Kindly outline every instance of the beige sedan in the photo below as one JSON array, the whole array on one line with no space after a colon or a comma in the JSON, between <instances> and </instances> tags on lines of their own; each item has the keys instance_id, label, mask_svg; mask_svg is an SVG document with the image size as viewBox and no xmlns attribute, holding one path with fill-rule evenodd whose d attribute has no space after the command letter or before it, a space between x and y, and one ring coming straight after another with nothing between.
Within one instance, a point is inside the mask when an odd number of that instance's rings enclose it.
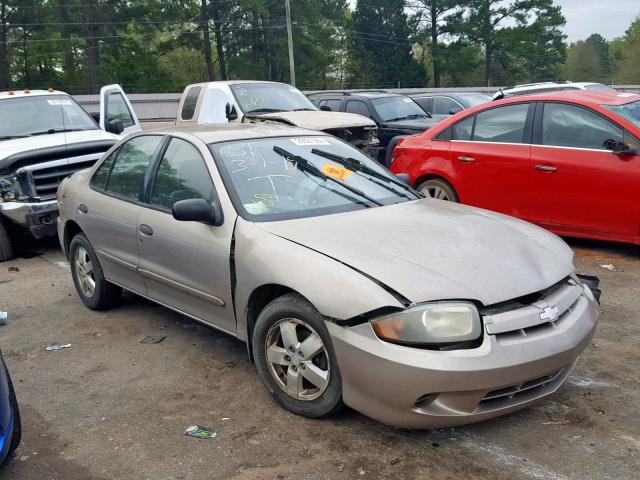
<instances>
[{"instance_id":1,"label":"beige sedan","mask_svg":"<svg viewBox=\"0 0 640 480\"><path fill-rule=\"evenodd\" d=\"M515 411L552 394L562 385L596 329L599 308L590 290L575 276L572 251L557 237L537 227L509 217L461 205L425 198L348 143L320 132L266 125L244 125L202 129L181 128L133 135L117 144L90 170L74 174L59 187L58 237L70 260L73 279L80 299L92 310L115 306L124 288L245 341L263 384L282 406L301 415L316 417L332 414L344 404L385 423L411 428L430 428L476 421Z\"/></svg>"}]
</instances>

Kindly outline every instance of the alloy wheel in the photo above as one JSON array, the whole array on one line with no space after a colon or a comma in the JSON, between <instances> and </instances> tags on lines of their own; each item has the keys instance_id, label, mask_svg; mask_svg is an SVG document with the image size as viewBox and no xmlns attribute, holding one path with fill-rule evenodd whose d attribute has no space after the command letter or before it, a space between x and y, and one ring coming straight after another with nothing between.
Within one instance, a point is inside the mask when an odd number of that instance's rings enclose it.
<instances>
[{"instance_id":1,"label":"alloy wheel","mask_svg":"<svg viewBox=\"0 0 640 480\"><path fill-rule=\"evenodd\" d=\"M81 290L84 295L89 298L95 294L95 282L93 264L87 250L81 246L75 250L74 259L74 264L76 276Z\"/></svg>"},{"instance_id":2,"label":"alloy wheel","mask_svg":"<svg viewBox=\"0 0 640 480\"><path fill-rule=\"evenodd\" d=\"M296 399L306 401L314 400L322 395L329 385L330 367L329 355L321 338L313 328L302 320L291 318L285 318L274 324L270 329L266 338L266 352L268 369L278 386L290 396Z\"/></svg>"},{"instance_id":3,"label":"alloy wheel","mask_svg":"<svg viewBox=\"0 0 640 480\"><path fill-rule=\"evenodd\" d=\"M446 201L452 201L448 192L439 186L434 184L425 184L419 191L426 196L431 198L438 199Z\"/></svg>"}]
</instances>

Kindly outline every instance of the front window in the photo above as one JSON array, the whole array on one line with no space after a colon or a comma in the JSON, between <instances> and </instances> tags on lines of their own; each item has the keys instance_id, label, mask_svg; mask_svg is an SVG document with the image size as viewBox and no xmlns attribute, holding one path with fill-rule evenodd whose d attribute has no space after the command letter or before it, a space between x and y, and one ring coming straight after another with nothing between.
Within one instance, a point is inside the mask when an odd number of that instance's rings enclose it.
<instances>
[{"instance_id":1,"label":"front window","mask_svg":"<svg viewBox=\"0 0 640 480\"><path fill-rule=\"evenodd\" d=\"M371 101L378 115L381 119L384 122L407 119L426 117L425 113L410 97L396 96L391 97L375 98L371 100Z\"/></svg>"},{"instance_id":2,"label":"front window","mask_svg":"<svg viewBox=\"0 0 640 480\"><path fill-rule=\"evenodd\" d=\"M317 109L308 99L305 95L296 88L286 84L268 83L243 83L239 84L231 85L231 90L238 104L243 112L248 115L254 115L274 112L291 111L316 111Z\"/></svg>"},{"instance_id":3,"label":"front window","mask_svg":"<svg viewBox=\"0 0 640 480\"><path fill-rule=\"evenodd\" d=\"M629 103L622 105L603 105L603 107L607 109L629 121L635 125L636 127L640 128L640 101L634 101L636 102Z\"/></svg>"},{"instance_id":4,"label":"front window","mask_svg":"<svg viewBox=\"0 0 640 480\"><path fill-rule=\"evenodd\" d=\"M272 221L321 215L388 205L418 199L419 195L403 184L392 174L355 148L333 137L325 136L306 136L259 139L226 142L209 145L237 211L244 217L256 221ZM347 166L350 159L360 166ZM298 163L291 159L299 155ZM302 165L306 160L308 167Z\"/></svg>"},{"instance_id":5,"label":"front window","mask_svg":"<svg viewBox=\"0 0 640 480\"><path fill-rule=\"evenodd\" d=\"M487 95L478 94L476 95L467 95L462 98L467 105L467 109L491 101L491 97Z\"/></svg>"},{"instance_id":6,"label":"front window","mask_svg":"<svg viewBox=\"0 0 640 480\"><path fill-rule=\"evenodd\" d=\"M86 130L93 130L99 128L94 121L69 95L39 95L9 98L0 101L0 140L50 134L60 132Z\"/></svg>"}]
</instances>

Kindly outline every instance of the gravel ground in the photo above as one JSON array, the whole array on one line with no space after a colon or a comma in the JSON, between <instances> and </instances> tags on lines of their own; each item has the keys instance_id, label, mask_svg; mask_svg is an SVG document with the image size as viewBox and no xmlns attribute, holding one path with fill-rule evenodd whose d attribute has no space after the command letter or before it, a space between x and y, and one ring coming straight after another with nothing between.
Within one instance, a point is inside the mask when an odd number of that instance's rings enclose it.
<instances>
[{"instance_id":1,"label":"gravel ground","mask_svg":"<svg viewBox=\"0 0 640 480\"><path fill-rule=\"evenodd\" d=\"M8 324L0 328L0 344L15 383L23 417L23 442L12 459L0 472L2 479L38 480L45 479L336 479L359 478L428 479L543 479L548 480L637 479L640 474L640 349L640 247L572 240L580 272L601 276L603 295L600 329L565 386L547 401L510 416L460 428L429 431L407 431L384 426L350 410L327 420L308 420L291 414L274 404L260 382L241 342L133 295L127 295L121 305L108 313L88 311L81 303L74 290L65 259L54 243L36 245L34 255L0 265L0 309L9 312ZM205 441L184 436L184 428L193 424L215 427L219 434ZM50 343L71 343L71 348L56 352L44 351ZM146 335L167 336L160 344L140 344ZM600 266L613 264L613 271Z\"/></svg>"}]
</instances>

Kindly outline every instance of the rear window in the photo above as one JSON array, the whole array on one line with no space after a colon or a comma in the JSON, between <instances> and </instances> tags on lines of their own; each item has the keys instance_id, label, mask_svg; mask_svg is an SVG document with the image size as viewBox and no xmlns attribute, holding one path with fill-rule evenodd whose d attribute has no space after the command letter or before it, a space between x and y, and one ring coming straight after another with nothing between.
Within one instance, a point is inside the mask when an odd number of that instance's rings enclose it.
<instances>
[{"instance_id":1,"label":"rear window","mask_svg":"<svg viewBox=\"0 0 640 480\"><path fill-rule=\"evenodd\" d=\"M200 85L190 88L186 95L181 113L181 118L184 120L191 120L194 115L198 99L200 94L201 89Z\"/></svg>"}]
</instances>

